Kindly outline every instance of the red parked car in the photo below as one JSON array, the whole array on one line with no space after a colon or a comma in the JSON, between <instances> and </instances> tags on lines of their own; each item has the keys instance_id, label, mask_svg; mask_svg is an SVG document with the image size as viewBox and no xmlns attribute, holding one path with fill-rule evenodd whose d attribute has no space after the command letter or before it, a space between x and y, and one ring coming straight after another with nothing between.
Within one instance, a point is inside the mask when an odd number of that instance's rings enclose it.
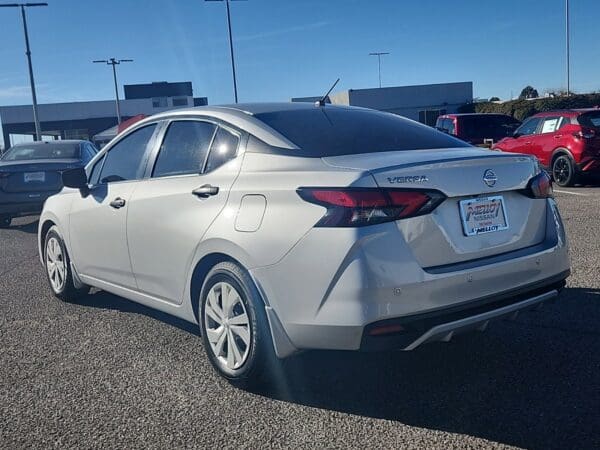
<instances>
[{"instance_id":1,"label":"red parked car","mask_svg":"<svg viewBox=\"0 0 600 450\"><path fill-rule=\"evenodd\" d=\"M590 109L564 110L539 113L529 118L517 129L512 137L507 137L494 145L493 149L507 152L522 153L533 155L537 157L541 165L550 172L555 182L560 186L572 186L586 175L600 175L600 108Z\"/></svg>"}]
</instances>

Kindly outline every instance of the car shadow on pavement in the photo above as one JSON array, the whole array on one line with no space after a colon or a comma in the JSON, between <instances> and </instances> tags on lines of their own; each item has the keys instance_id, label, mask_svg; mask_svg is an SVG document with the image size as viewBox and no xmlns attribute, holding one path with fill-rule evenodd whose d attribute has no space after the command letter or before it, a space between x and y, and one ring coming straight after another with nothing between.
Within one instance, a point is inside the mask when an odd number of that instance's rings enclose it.
<instances>
[{"instance_id":1,"label":"car shadow on pavement","mask_svg":"<svg viewBox=\"0 0 600 450\"><path fill-rule=\"evenodd\" d=\"M512 322L503 321L493 324L486 333L459 336L453 342L428 345L412 352L366 353L344 352L310 352L288 359L273 384L254 393L288 402L363 416L397 421L407 425L474 436L506 444L529 448L600 448L600 333L597 325L600 321L600 290L572 288L564 290L560 299L538 311L526 312Z\"/></svg>"},{"instance_id":2,"label":"car shadow on pavement","mask_svg":"<svg viewBox=\"0 0 600 450\"><path fill-rule=\"evenodd\" d=\"M13 231L18 231L30 234L36 234L38 230L39 221L37 216L31 217L17 218L13 219L13 224L8 227L7 230Z\"/></svg>"},{"instance_id":3,"label":"car shadow on pavement","mask_svg":"<svg viewBox=\"0 0 600 450\"><path fill-rule=\"evenodd\" d=\"M200 334L197 326L184 320L171 315L145 306L101 290L94 290L89 294L77 300L77 304L82 306L114 310L125 313L141 314L188 332L199 336Z\"/></svg>"}]
</instances>

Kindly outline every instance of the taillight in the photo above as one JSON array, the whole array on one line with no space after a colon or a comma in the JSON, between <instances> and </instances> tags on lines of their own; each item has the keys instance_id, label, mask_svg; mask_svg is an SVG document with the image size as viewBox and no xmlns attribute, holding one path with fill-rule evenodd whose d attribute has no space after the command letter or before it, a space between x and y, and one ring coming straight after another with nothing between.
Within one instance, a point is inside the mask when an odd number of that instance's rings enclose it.
<instances>
[{"instance_id":1,"label":"taillight","mask_svg":"<svg viewBox=\"0 0 600 450\"><path fill-rule=\"evenodd\" d=\"M363 188L328 188L307 187L298 189L298 193L305 201L327 207L326 215L315 225L321 227L359 227L398 220L430 213L447 198L442 193L432 190L414 190Z\"/></svg>"},{"instance_id":2,"label":"taillight","mask_svg":"<svg viewBox=\"0 0 600 450\"><path fill-rule=\"evenodd\" d=\"M542 171L529 181L528 187L526 192L529 197L534 198L552 198L553 196L552 180L546 171Z\"/></svg>"},{"instance_id":3,"label":"taillight","mask_svg":"<svg viewBox=\"0 0 600 450\"><path fill-rule=\"evenodd\" d=\"M596 134L594 130L590 128L585 128L583 126L581 130L574 133L573 134L574 137L581 139L590 139L595 138Z\"/></svg>"}]
</instances>

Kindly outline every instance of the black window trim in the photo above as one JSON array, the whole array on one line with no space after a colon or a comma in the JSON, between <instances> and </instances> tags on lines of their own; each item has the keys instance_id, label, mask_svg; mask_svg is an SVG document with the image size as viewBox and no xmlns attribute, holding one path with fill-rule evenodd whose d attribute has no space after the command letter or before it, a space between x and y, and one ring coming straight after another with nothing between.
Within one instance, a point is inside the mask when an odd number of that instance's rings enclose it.
<instances>
[{"instance_id":1,"label":"black window trim","mask_svg":"<svg viewBox=\"0 0 600 450\"><path fill-rule=\"evenodd\" d=\"M233 125L210 116L200 116L196 115L190 116L179 116L161 119L161 128L159 134L155 136L156 140L156 144L153 149L148 158L148 163L144 175L144 179L151 180L155 180L176 178L201 176L212 172L205 172L206 165L208 161L208 157L218 130L222 128L238 136L239 140L236 153L236 157L243 153L248 139L248 133L233 126ZM158 159L159 153L171 123L182 121L188 122L193 121L207 122L212 124L216 127L211 138L201 171L197 173L177 174L158 177L151 177Z\"/></svg>"}]
</instances>

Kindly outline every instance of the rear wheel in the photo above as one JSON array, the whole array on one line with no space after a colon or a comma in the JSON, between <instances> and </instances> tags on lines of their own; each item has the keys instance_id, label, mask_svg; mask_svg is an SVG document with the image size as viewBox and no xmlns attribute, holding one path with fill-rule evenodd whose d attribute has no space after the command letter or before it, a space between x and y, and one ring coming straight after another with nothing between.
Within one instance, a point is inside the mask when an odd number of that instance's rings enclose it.
<instances>
[{"instance_id":1,"label":"rear wheel","mask_svg":"<svg viewBox=\"0 0 600 450\"><path fill-rule=\"evenodd\" d=\"M199 300L199 323L205 350L211 363L218 373L233 384L242 387L249 387L260 381L268 374L271 364L276 363L276 358L263 302L251 278L243 268L232 262L223 262L214 266L206 277Z\"/></svg>"},{"instance_id":2,"label":"rear wheel","mask_svg":"<svg viewBox=\"0 0 600 450\"><path fill-rule=\"evenodd\" d=\"M8 216L0 216L0 228L5 228L9 227L12 221L12 217Z\"/></svg>"},{"instance_id":3,"label":"rear wheel","mask_svg":"<svg viewBox=\"0 0 600 450\"><path fill-rule=\"evenodd\" d=\"M84 286L77 288L74 283L72 270L70 264L70 260L64 242L61 237L56 226L52 226L46 235L44 249L44 261L48 280L54 295L64 301L73 301L89 292L89 286Z\"/></svg>"},{"instance_id":4,"label":"rear wheel","mask_svg":"<svg viewBox=\"0 0 600 450\"><path fill-rule=\"evenodd\" d=\"M575 166L572 160L569 156L565 155L560 155L553 161L552 168L552 176L556 184L563 187L571 186L576 183L577 175L575 170Z\"/></svg>"}]
</instances>

